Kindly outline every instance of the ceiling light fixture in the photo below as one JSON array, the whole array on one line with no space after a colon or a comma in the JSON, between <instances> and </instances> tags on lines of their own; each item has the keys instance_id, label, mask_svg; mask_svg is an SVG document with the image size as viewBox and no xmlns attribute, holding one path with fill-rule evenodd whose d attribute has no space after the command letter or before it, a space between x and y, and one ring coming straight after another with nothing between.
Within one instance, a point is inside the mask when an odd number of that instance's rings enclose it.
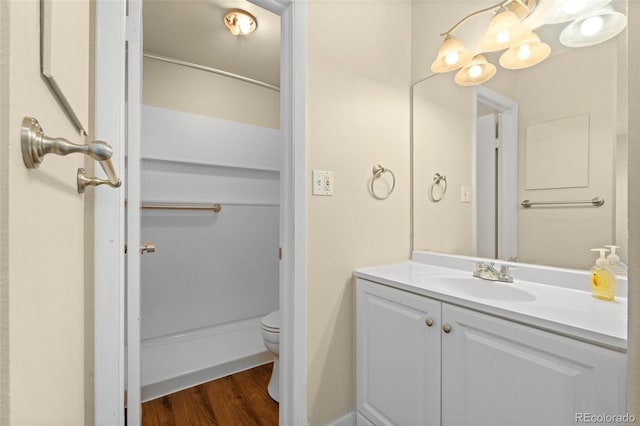
<instances>
[{"instance_id":1,"label":"ceiling light fixture","mask_svg":"<svg viewBox=\"0 0 640 426\"><path fill-rule=\"evenodd\" d=\"M592 46L606 41L613 38L623 31L627 24L627 17L622 13L615 11L609 6L577 19L567 26L560 34L560 42L567 47L583 47Z\"/></svg>"},{"instance_id":2,"label":"ceiling light fixture","mask_svg":"<svg viewBox=\"0 0 640 426\"><path fill-rule=\"evenodd\" d=\"M225 14L224 21L225 25L230 31L235 36L248 34L256 30L257 26L257 19L250 13L241 9L231 9Z\"/></svg>"}]
</instances>

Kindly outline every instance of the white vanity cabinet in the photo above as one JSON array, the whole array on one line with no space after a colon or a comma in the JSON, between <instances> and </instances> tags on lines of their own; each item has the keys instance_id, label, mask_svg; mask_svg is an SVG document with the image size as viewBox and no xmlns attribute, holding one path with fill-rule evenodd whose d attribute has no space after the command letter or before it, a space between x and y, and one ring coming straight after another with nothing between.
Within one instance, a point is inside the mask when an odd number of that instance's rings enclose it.
<instances>
[{"instance_id":1,"label":"white vanity cabinet","mask_svg":"<svg viewBox=\"0 0 640 426\"><path fill-rule=\"evenodd\" d=\"M427 426L571 425L580 423L575 416L581 412L591 415L624 414L626 410L625 354L620 352L436 300L362 279L357 279L357 405L359 424Z\"/></svg>"},{"instance_id":2,"label":"white vanity cabinet","mask_svg":"<svg viewBox=\"0 0 640 426\"><path fill-rule=\"evenodd\" d=\"M441 303L431 299L358 279L357 287L357 405L359 413L376 425L440 425L440 379L441 339L440 332Z\"/></svg>"}]
</instances>

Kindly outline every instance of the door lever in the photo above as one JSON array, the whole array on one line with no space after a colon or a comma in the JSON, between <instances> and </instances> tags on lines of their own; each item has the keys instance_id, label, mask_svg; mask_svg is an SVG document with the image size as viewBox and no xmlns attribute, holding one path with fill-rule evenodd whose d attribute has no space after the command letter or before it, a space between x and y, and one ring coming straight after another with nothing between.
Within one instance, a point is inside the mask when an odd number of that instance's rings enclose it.
<instances>
[{"instance_id":1,"label":"door lever","mask_svg":"<svg viewBox=\"0 0 640 426\"><path fill-rule=\"evenodd\" d=\"M155 253L156 249L156 247L155 243L150 242L152 243L143 243L140 248L140 252L141 254L148 253ZM128 250L128 246L129 245L125 244L124 249L124 253L127 254Z\"/></svg>"}]
</instances>

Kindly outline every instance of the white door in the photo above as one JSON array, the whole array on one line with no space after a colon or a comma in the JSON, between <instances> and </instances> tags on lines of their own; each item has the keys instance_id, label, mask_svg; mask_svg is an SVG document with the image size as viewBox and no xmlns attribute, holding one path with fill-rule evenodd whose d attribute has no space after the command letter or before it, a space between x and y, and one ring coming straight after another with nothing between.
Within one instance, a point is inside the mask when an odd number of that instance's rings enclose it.
<instances>
[{"instance_id":1,"label":"white door","mask_svg":"<svg viewBox=\"0 0 640 426\"><path fill-rule=\"evenodd\" d=\"M357 376L357 410L375 425L440 425L440 303L431 299L357 279L357 338L356 354Z\"/></svg>"},{"instance_id":2,"label":"white door","mask_svg":"<svg viewBox=\"0 0 640 426\"><path fill-rule=\"evenodd\" d=\"M497 248L497 194L496 127L496 118L494 113L477 117L476 122L476 185L475 192L477 208L476 256L494 259L498 257Z\"/></svg>"},{"instance_id":3,"label":"white door","mask_svg":"<svg viewBox=\"0 0 640 426\"><path fill-rule=\"evenodd\" d=\"M127 425L137 426L141 423L140 320L141 315L140 300L140 236L141 220L140 211L141 195L140 159L142 83L142 0L129 0L128 5L127 36L127 123L126 136L127 168L126 183L127 203L126 226L128 252L126 262L126 320L127 328L126 332L127 400Z\"/></svg>"},{"instance_id":4,"label":"white door","mask_svg":"<svg viewBox=\"0 0 640 426\"><path fill-rule=\"evenodd\" d=\"M450 326L450 331L442 336L442 426L462 425L497 426L572 425L578 423L575 416L580 413L603 414L624 414L626 410L625 397L626 389L625 356L621 353L443 303L442 308L442 323Z\"/></svg>"}]
</instances>

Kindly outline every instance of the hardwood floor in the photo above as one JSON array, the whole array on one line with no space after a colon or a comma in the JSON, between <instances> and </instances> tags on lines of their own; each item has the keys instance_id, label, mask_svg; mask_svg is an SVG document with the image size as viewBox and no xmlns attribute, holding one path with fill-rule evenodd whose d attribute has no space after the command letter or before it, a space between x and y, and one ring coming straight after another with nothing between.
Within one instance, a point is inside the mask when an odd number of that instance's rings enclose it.
<instances>
[{"instance_id":1,"label":"hardwood floor","mask_svg":"<svg viewBox=\"0 0 640 426\"><path fill-rule=\"evenodd\" d=\"M147 402L142 405L142 426L249 426L258 425L263 426L278 425L278 404L271 399L267 392L267 387L271 374L273 364L271 363L209 382Z\"/></svg>"}]
</instances>

